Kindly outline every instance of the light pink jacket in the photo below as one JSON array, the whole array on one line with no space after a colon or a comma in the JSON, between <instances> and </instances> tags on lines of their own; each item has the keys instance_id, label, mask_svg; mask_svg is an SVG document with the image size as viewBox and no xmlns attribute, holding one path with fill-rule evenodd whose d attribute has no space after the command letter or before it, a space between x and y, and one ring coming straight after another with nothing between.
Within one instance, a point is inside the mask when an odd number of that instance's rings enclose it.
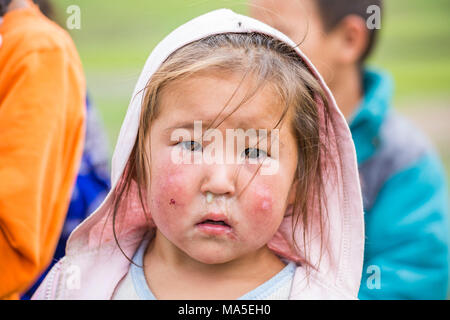
<instances>
[{"instance_id":1,"label":"light pink jacket","mask_svg":"<svg viewBox=\"0 0 450 320\"><path fill-rule=\"evenodd\" d=\"M354 146L346 121L339 110L331 93L314 67L297 47L298 54L302 57L325 90L331 107L331 120L328 125L337 173L337 180L328 182L326 189L326 206L328 210L328 217L326 223L325 249L318 268L307 275L304 267L298 266L295 274L291 295L291 299L357 299L362 272L364 241L364 231L362 201ZM118 283L127 273L130 263L119 250L113 238L111 213L112 197L110 193L100 207L71 234L66 249L66 256L55 265L35 294L33 299L110 299ZM208 13L193 20L178 28L163 40L153 51L147 61L138 81L119 135L112 161L112 187L116 186L123 173L136 138L138 129L142 97L142 91L149 79L171 53L185 45L213 34L247 32L257 32L269 35L295 47L294 43L280 32L256 20L223 9ZM134 192L117 215L116 228L120 244L127 256L132 257L149 227ZM285 218L279 230L269 245L274 252L294 260L302 255L293 249L291 232L290 218ZM319 261L319 244L316 230L312 230L312 234L306 246L311 249L310 263L316 265ZM302 238L298 236L298 242L302 248ZM319 109L324 105L319 103Z\"/></svg>"}]
</instances>

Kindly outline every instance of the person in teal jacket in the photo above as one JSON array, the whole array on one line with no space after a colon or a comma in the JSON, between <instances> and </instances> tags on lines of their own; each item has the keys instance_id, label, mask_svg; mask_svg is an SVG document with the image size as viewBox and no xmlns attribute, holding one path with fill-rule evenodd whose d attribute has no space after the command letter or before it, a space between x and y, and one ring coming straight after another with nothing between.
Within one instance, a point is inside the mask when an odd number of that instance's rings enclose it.
<instances>
[{"instance_id":1,"label":"person in teal jacket","mask_svg":"<svg viewBox=\"0 0 450 320\"><path fill-rule=\"evenodd\" d=\"M443 299L447 298L448 274L448 251L447 192L444 172L437 154L424 136L404 118L391 109L392 83L386 75L372 71L366 71L363 80L365 96L354 117L350 122L350 126L356 148L363 194L366 228L365 259L359 297L363 299ZM378 279L375 271L379 271Z\"/></svg>"},{"instance_id":2,"label":"person in teal jacket","mask_svg":"<svg viewBox=\"0 0 450 320\"><path fill-rule=\"evenodd\" d=\"M252 16L269 24L291 37L312 60L328 84L349 124L355 145L359 169L365 215L366 237L364 265L359 295L359 299L445 299L448 295L449 257L448 250L448 195L444 171L437 153L424 135L403 117L390 107L394 89L392 81L386 73L369 69L363 65L374 48L382 16L382 0L252 0L249 5Z\"/></svg>"}]
</instances>

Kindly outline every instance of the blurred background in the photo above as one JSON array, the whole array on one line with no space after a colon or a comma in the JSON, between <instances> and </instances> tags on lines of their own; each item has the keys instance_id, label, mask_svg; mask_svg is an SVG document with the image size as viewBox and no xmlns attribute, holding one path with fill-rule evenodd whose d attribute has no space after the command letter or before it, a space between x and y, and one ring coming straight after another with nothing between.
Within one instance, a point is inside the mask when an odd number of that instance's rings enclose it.
<instances>
[{"instance_id":1,"label":"blurred background","mask_svg":"<svg viewBox=\"0 0 450 320\"><path fill-rule=\"evenodd\" d=\"M69 30L78 48L85 70L89 92L103 119L108 135L112 152L135 84L148 55L159 41L175 28L194 17L213 9L227 7L244 14L248 12L245 1L227 0L166 0L162 1L150 0L116 1L99 0L91 1L59 0L54 2L58 22L66 29L66 21L71 14L65 11L72 5L78 5L81 11L81 29ZM397 0L385 2L385 11L382 17L381 36L377 49L369 64L388 70L395 80L396 88L394 104L398 111L406 115L431 138L439 152L445 165L448 179L450 175L450 20L448 16L450 9L450 0Z\"/></svg>"}]
</instances>

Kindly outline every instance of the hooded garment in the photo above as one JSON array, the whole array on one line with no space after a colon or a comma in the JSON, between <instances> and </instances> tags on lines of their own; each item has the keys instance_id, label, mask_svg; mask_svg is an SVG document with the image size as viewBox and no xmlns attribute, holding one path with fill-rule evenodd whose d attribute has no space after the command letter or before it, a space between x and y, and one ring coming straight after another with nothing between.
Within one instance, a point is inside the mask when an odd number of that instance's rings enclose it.
<instances>
[{"instance_id":1,"label":"hooded garment","mask_svg":"<svg viewBox=\"0 0 450 320\"><path fill-rule=\"evenodd\" d=\"M332 161L323 161L324 173L330 172L329 164L334 163L336 175L333 180L327 175L325 190L326 195L323 206L328 210L325 228L328 232L324 236L324 251L320 258L320 237L317 237L317 215L312 214L313 233L306 245L309 250L309 263L319 267L308 271L300 263L296 270L290 295L290 299L356 299L362 274L364 242L364 228L362 202L354 144L346 121L339 110L331 93L312 64L291 40L276 30L258 21L222 8L196 18L178 28L163 40L153 51L147 61L137 83L125 118L119 136L113 156L111 180L113 190L118 184L123 174L137 136L142 101L144 88L152 75L173 52L188 44L212 35L227 33L251 33L256 32L270 36L291 45L305 62L325 91L330 107L330 121L321 123L322 138L325 134L323 130L327 129L331 146ZM74 231L68 241L65 257L57 263L34 295L33 299L110 299L119 282L128 273L130 262L117 247L112 230L111 211L113 200L111 191L101 206ZM136 190L132 189L128 197L123 200L116 219L116 231L119 243L125 254L129 257L133 256L149 229L149 225L139 203ZM278 255L296 261L303 255L293 249L291 217L286 217L268 246ZM298 230L295 234L299 248L303 248L301 233ZM324 110L323 102L318 100L319 115Z\"/></svg>"}]
</instances>

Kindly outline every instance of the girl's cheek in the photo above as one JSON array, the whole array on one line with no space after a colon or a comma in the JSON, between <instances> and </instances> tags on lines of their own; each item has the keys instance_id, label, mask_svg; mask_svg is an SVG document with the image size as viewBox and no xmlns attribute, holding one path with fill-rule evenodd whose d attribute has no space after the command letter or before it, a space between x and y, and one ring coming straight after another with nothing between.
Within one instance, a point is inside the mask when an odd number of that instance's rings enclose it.
<instances>
[{"instance_id":1,"label":"girl's cheek","mask_svg":"<svg viewBox=\"0 0 450 320\"><path fill-rule=\"evenodd\" d=\"M190 197L189 186L186 182L188 178L185 172L171 164L164 164L163 166L159 167L157 171L154 171L155 174L151 182L151 192L152 214L156 221L164 221L169 222L175 213L178 217L184 213L184 209Z\"/></svg>"},{"instance_id":2,"label":"girl's cheek","mask_svg":"<svg viewBox=\"0 0 450 320\"><path fill-rule=\"evenodd\" d=\"M274 203L273 194L272 190L268 187L263 185L258 185L258 186L248 191L253 191L249 196L250 201L245 211L248 212L248 217L251 221L252 225L259 228L265 228L271 226L273 222L277 215L274 211Z\"/></svg>"}]
</instances>

